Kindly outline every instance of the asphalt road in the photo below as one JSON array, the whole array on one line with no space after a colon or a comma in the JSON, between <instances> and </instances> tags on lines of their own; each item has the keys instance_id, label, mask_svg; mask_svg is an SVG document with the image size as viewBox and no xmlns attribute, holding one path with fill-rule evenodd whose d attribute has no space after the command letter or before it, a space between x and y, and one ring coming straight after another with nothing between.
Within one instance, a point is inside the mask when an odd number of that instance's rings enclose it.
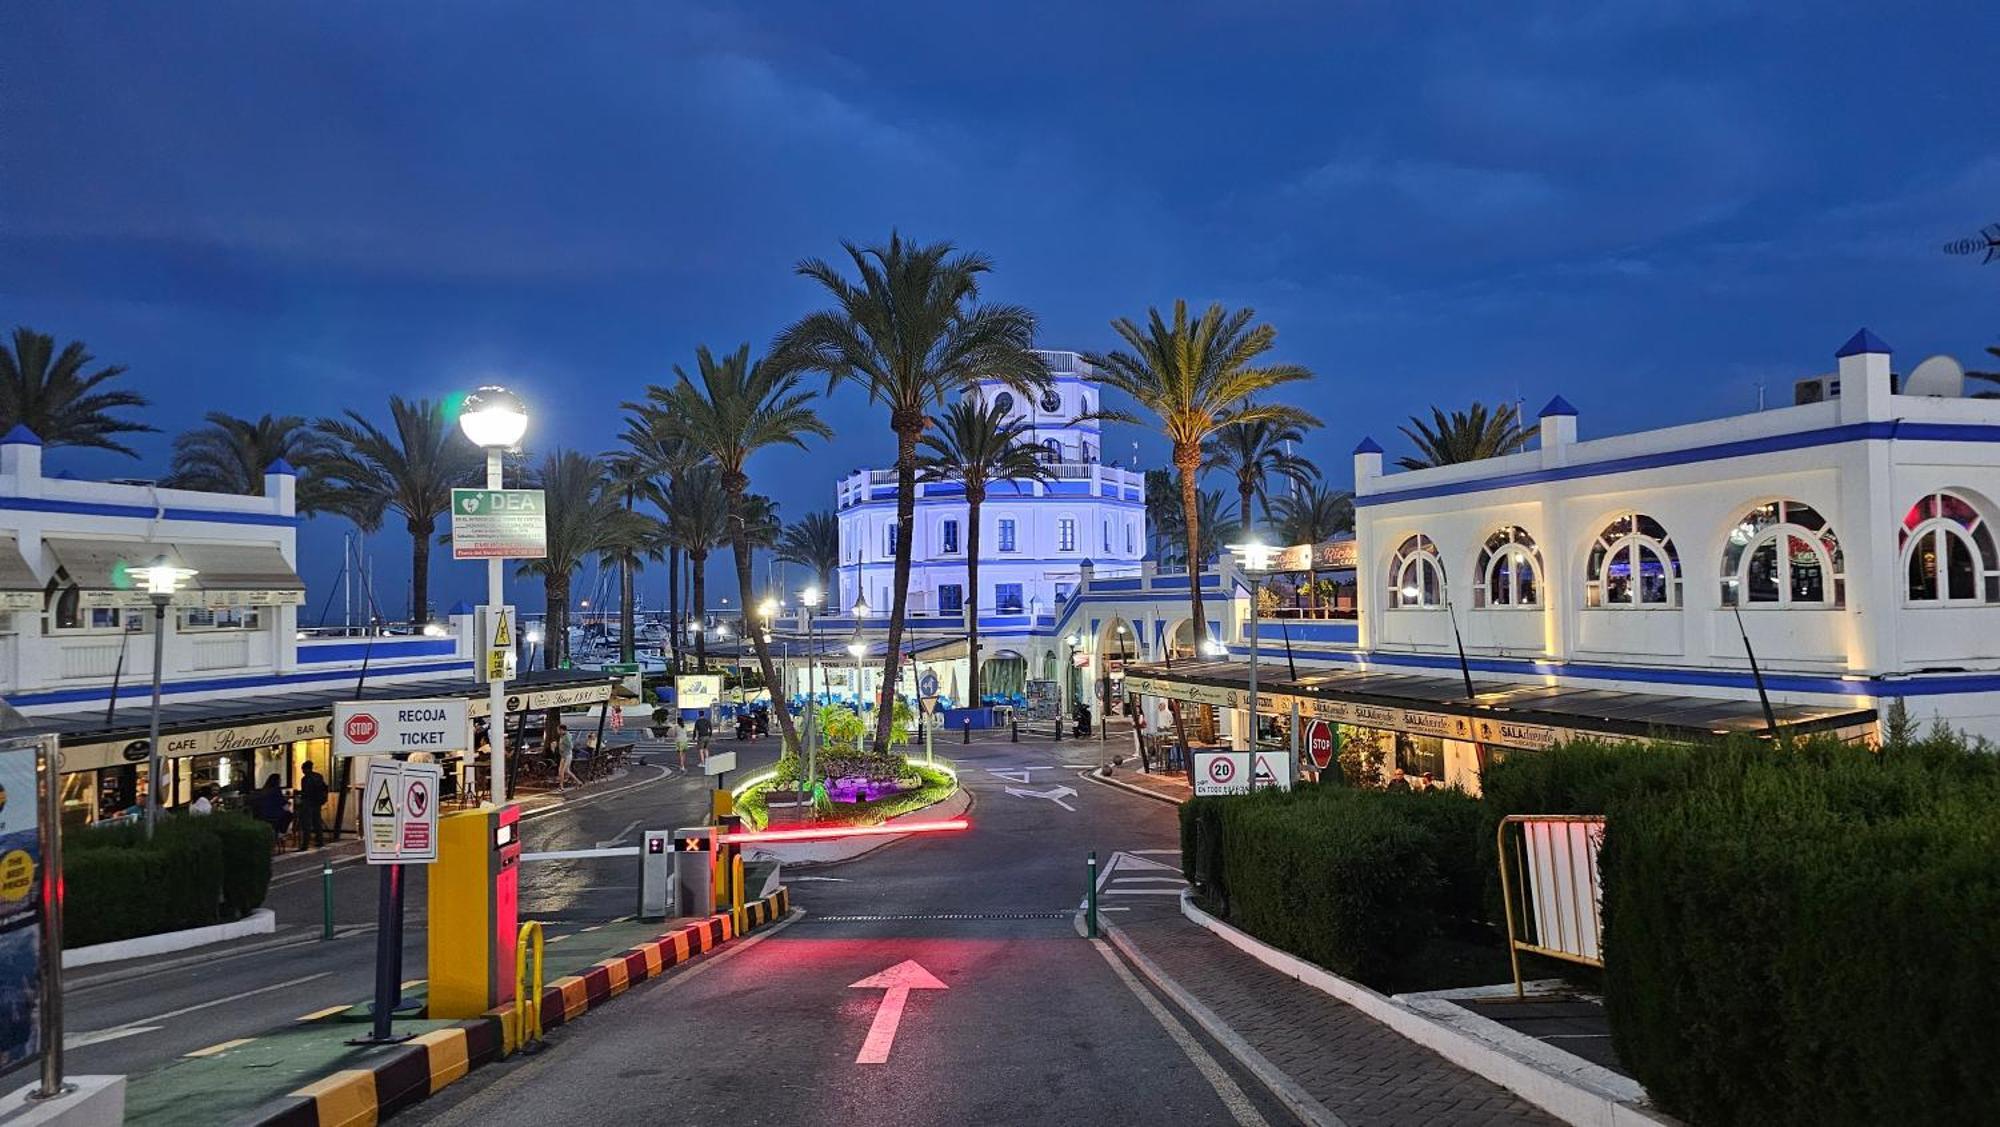
<instances>
[{"instance_id":1,"label":"asphalt road","mask_svg":"<svg viewBox=\"0 0 2000 1127\"><path fill-rule=\"evenodd\" d=\"M788 874L801 917L652 982L551 1035L550 1051L484 1069L399 1118L442 1125L604 1122L663 1124L1277 1124L1291 1121L1282 1108L1109 955L1109 947L1081 938L1075 916L1086 887L1085 853L1125 857L1105 893L1106 914L1172 910L1178 884L1174 811L1161 803L1083 780L1063 763L1095 763L1097 744L984 744L947 747L975 798L969 832L903 840L852 862ZM903 1005L890 1037L884 1009Z\"/></svg>"},{"instance_id":2,"label":"asphalt road","mask_svg":"<svg viewBox=\"0 0 2000 1127\"><path fill-rule=\"evenodd\" d=\"M323 912L319 857L283 858L266 902L281 923L278 935L181 955L70 972L65 989L66 1072L121 1073L137 1078L194 1050L282 1027L302 1017L364 1001L373 992L378 873L347 850L337 856L334 875L336 939L320 941ZM641 829L699 824L707 812L712 780L676 769L673 754L645 756L622 776L595 784L560 805L524 813L523 844L528 852L636 844ZM553 861L522 866L521 917L545 920L550 938L632 912L636 901L636 859ZM406 902L404 978L411 982L425 977L426 887L422 867L411 867ZM776 759L776 742L767 740L744 744L724 740L721 750L737 750L743 771L767 766Z\"/></svg>"}]
</instances>

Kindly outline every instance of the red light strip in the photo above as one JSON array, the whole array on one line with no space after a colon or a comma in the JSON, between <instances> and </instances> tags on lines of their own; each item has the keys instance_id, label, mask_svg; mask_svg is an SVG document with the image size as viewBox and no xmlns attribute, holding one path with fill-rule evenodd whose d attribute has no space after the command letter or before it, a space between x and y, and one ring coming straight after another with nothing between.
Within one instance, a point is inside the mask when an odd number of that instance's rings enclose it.
<instances>
[{"instance_id":1,"label":"red light strip","mask_svg":"<svg viewBox=\"0 0 2000 1127\"><path fill-rule=\"evenodd\" d=\"M866 826L848 826L736 832L716 835L715 842L727 844L740 844L809 841L868 836L889 836L918 833L966 830L970 821L960 818L937 821Z\"/></svg>"}]
</instances>

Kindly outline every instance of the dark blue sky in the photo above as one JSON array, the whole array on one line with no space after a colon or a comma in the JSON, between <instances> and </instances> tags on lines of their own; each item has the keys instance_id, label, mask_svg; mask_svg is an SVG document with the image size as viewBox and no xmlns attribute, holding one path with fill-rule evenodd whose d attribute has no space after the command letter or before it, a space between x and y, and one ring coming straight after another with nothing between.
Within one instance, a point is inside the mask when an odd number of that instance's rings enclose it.
<instances>
[{"instance_id":1,"label":"dark blue sky","mask_svg":"<svg viewBox=\"0 0 2000 1127\"><path fill-rule=\"evenodd\" d=\"M86 341L156 402L142 461L57 450L50 463L85 475L163 473L168 437L209 410L318 414L500 378L533 401L536 443L605 448L626 400L706 344L756 344L821 300L792 264L902 230L986 251L999 263L989 293L1036 308L1048 347L1103 348L1109 319L1181 297L1251 305L1279 328L1279 354L1321 375L1299 398L1329 422L1310 448L1339 483L1363 433L1404 452L1395 424L1431 403L1568 397L1586 437L1748 410L1762 379L1778 402L1862 323L1898 347L1900 369L1935 351L1968 358L2000 338L2000 269L1940 255L1938 245L2000 218L2000 126L1991 45L2000 39L2000 7L1987 3L1893 6L1642 2L1485 7L1301 2L947 5L589 3L103 4L40 1L0 16L0 320ZM838 394L829 447L765 456L752 469L788 516L831 504L831 472L886 459L885 421L850 392ZM401 613L408 540L393 529L374 539L381 597ZM339 524L317 521L301 538L316 605L332 578ZM479 569L440 560L433 577L440 606L480 588Z\"/></svg>"}]
</instances>

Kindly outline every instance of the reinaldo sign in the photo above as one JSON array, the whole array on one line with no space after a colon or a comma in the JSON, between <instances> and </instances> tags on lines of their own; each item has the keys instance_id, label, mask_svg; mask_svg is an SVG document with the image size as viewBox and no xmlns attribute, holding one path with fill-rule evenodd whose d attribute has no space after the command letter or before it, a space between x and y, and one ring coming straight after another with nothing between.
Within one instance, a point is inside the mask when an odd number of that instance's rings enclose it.
<instances>
[{"instance_id":1,"label":"reinaldo sign","mask_svg":"<svg viewBox=\"0 0 2000 1127\"><path fill-rule=\"evenodd\" d=\"M332 730L335 756L386 755L411 752L446 753L465 750L470 724L468 701L462 698L341 702L334 705Z\"/></svg>"}]
</instances>

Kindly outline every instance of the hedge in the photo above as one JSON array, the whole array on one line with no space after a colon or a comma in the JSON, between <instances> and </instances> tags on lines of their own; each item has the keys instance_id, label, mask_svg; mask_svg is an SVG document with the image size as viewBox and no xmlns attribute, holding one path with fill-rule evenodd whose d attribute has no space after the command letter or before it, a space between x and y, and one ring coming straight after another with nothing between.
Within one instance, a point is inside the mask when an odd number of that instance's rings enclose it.
<instances>
[{"instance_id":1,"label":"hedge","mask_svg":"<svg viewBox=\"0 0 2000 1127\"><path fill-rule=\"evenodd\" d=\"M266 824L240 814L218 813L203 817L169 816L160 822L153 842L145 841L142 827L131 825L86 829L65 835L63 863L65 890L65 946L78 947L241 919L262 904L270 882L273 833Z\"/></svg>"},{"instance_id":2,"label":"hedge","mask_svg":"<svg viewBox=\"0 0 2000 1127\"><path fill-rule=\"evenodd\" d=\"M1378 984L1394 980L1441 936L1476 928L1484 882L1478 867L1477 837L1484 827L1477 801L1453 791L1399 794L1336 787L1195 800L1182 806L1183 864L1204 903L1251 934L1342 974Z\"/></svg>"},{"instance_id":3,"label":"hedge","mask_svg":"<svg viewBox=\"0 0 2000 1127\"><path fill-rule=\"evenodd\" d=\"M1793 749L1732 747L1685 758L1674 785L1611 796L1601 862L1605 895L1606 998L1616 1051L1660 1107L1697 1124L2000 1123L2000 979L1992 962L2000 946L2000 760L1933 740L1879 753L1820 742Z\"/></svg>"}]
</instances>

